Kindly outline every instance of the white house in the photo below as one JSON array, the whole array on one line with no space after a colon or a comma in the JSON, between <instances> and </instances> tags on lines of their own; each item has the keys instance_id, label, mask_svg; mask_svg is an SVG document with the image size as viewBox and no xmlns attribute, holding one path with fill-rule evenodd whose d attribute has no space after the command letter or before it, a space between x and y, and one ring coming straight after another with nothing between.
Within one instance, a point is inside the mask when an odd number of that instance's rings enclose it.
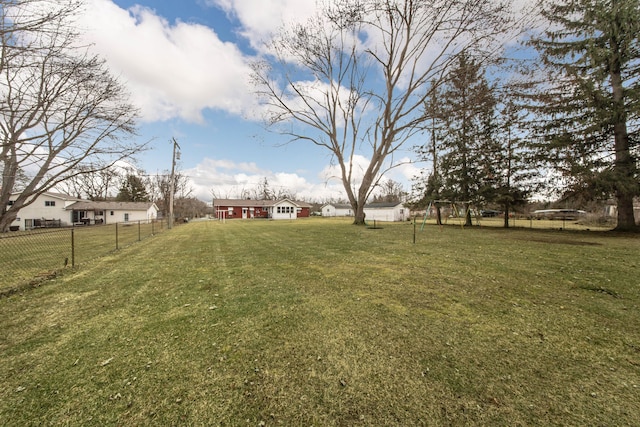
<instances>
[{"instance_id":1,"label":"white house","mask_svg":"<svg viewBox=\"0 0 640 427\"><path fill-rule=\"evenodd\" d=\"M366 221L377 221L396 222L405 221L410 218L410 210L401 203L374 203L366 204L364 208L365 218ZM351 206L347 204L325 204L322 208L322 217L350 217L354 216Z\"/></svg>"},{"instance_id":2,"label":"white house","mask_svg":"<svg viewBox=\"0 0 640 427\"><path fill-rule=\"evenodd\" d=\"M157 218L158 208L153 202L111 202L105 201L97 202L84 200L60 193L46 192L36 197L34 202L20 209L16 218L11 225L11 230L28 230L43 227L62 227L83 224L95 224L151 220ZM9 206L17 199L18 192L10 197Z\"/></svg>"},{"instance_id":3,"label":"white house","mask_svg":"<svg viewBox=\"0 0 640 427\"><path fill-rule=\"evenodd\" d=\"M27 230L39 227L68 226L72 224L72 218L66 208L72 204L81 200L62 193L45 192L37 197L32 203L20 209L16 218L11 225L11 229ZM9 205L11 206L20 194L15 193L10 196Z\"/></svg>"},{"instance_id":4,"label":"white house","mask_svg":"<svg viewBox=\"0 0 640 427\"><path fill-rule=\"evenodd\" d=\"M274 204L270 207L271 217L273 219L296 219L302 211L302 207L297 203L288 199L283 199L272 203Z\"/></svg>"},{"instance_id":5,"label":"white house","mask_svg":"<svg viewBox=\"0 0 640 427\"><path fill-rule=\"evenodd\" d=\"M72 212L73 223L96 224L106 224L153 220L157 218L158 208L153 202L127 202L105 201L79 201L70 205L66 209Z\"/></svg>"},{"instance_id":6,"label":"white house","mask_svg":"<svg viewBox=\"0 0 640 427\"><path fill-rule=\"evenodd\" d=\"M329 203L331 204L326 204L322 206L321 211L323 217L349 217L354 215L351 205L349 204Z\"/></svg>"}]
</instances>

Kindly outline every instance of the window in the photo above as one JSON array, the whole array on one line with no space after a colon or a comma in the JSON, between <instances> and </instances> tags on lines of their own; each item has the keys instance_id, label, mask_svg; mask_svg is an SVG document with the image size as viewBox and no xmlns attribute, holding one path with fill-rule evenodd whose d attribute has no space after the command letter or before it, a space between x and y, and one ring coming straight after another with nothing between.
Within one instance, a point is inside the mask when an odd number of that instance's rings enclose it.
<instances>
[{"instance_id":1,"label":"window","mask_svg":"<svg viewBox=\"0 0 640 427\"><path fill-rule=\"evenodd\" d=\"M114 211L112 209L110 212L111 217L112 216L114 215Z\"/></svg>"},{"instance_id":2,"label":"window","mask_svg":"<svg viewBox=\"0 0 640 427\"><path fill-rule=\"evenodd\" d=\"M45 206L48 207L54 207L55 205L55 201L45 201Z\"/></svg>"},{"instance_id":3,"label":"window","mask_svg":"<svg viewBox=\"0 0 640 427\"><path fill-rule=\"evenodd\" d=\"M278 206L277 209L277 213L281 214L292 213L294 212L293 207L289 206Z\"/></svg>"}]
</instances>

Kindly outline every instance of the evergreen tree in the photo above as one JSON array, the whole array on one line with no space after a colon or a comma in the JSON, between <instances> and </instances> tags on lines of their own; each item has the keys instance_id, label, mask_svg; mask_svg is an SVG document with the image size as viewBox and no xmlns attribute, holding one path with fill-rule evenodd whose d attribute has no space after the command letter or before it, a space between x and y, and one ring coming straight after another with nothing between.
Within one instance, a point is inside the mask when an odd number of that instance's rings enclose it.
<instances>
[{"instance_id":1,"label":"evergreen tree","mask_svg":"<svg viewBox=\"0 0 640 427\"><path fill-rule=\"evenodd\" d=\"M441 105L446 117L447 132L442 142L441 162L439 166L442 185L440 193L445 198L463 203L466 216L466 224L471 226L470 204L484 203L490 196L491 180L495 175L495 159L491 153L495 153L494 142L495 123L494 119L496 102L493 91L483 73L481 65L465 54L459 56L457 67L451 72L443 89Z\"/></svg>"},{"instance_id":2,"label":"evergreen tree","mask_svg":"<svg viewBox=\"0 0 640 427\"><path fill-rule=\"evenodd\" d=\"M437 87L433 87L431 91L431 95L424 104L424 114L425 124L424 131L428 138L428 142L421 146L415 148L420 161L431 162L431 169L421 171L420 177L416 177L416 182L413 187L413 191L419 195L417 200L413 205L417 208L427 208L431 205L436 207L436 221L438 225L442 224L440 204L442 183L439 171L439 167L440 159L438 154L445 124L445 116L440 106L441 93ZM432 86L437 85L433 81Z\"/></svg>"},{"instance_id":3,"label":"evergreen tree","mask_svg":"<svg viewBox=\"0 0 640 427\"><path fill-rule=\"evenodd\" d=\"M633 212L633 198L640 193L637 162L638 122L640 107L640 50L639 45L640 23L640 0L541 0L542 14L550 23L549 29L531 42L537 48L548 68L549 75L538 94L539 111L547 121L543 129L543 142L540 147L545 157L576 187L589 188L591 192L616 196L618 207L618 230L637 230Z\"/></svg>"},{"instance_id":4,"label":"evergreen tree","mask_svg":"<svg viewBox=\"0 0 640 427\"><path fill-rule=\"evenodd\" d=\"M531 191L535 190L535 179L538 174L535 161L528 146L528 135L525 128L527 124L522 109L517 106L513 97L512 88L508 88L502 96L505 100L499 108L500 112L499 126L496 140L501 142L495 155L498 162L497 173L492 196L492 201L500 205L504 213L504 227L509 228L509 216L512 208L524 205Z\"/></svg>"},{"instance_id":5,"label":"evergreen tree","mask_svg":"<svg viewBox=\"0 0 640 427\"><path fill-rule=\"evenodd\" d=\"M128 174L123 181L119 192L116 198L117 201L134 202L144 202L150 200L145 184L141 178L132 174Z\"/></svg>"}]
</instances>

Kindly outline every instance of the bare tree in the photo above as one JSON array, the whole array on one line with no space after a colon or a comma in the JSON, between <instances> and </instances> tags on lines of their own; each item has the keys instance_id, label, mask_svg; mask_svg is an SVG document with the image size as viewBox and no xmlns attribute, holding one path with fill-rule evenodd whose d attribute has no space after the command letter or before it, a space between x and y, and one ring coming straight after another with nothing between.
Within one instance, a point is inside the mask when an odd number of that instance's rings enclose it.
<instances>
[{"instance_id":1,"label":"bare tree","mask_svg":"<svg viewBox=\"0 0 640 427\"><path fill-rule=\"evenodd\" d=\"M163 215L169 215L170 207L171 178L170 171L165 171L161 174L156 174L149 184L151 189L151 199L156 203ZM177 171L174 178L174 199L186 199L191 197L193 190L189 185L189 178Z\"/></svg>"},{"instance_id":2,"label":"bare tree","mask_svg":"<svg viewBox=\"0 0 640 427\"><path fill-rule=\"evenodd\" d=\"M174 215L178 218L182 218L184 219L204 217L206 215L208 208L206 203L194 197L180 197L175 200L175 208Z\"/></svg>"},{"instance_id":3,"label":"bare tree","mask_svg":"<svg viewBox=\"0 0 640 427\"><path fill-rule=\"evenodd\" d=\"M102 201L107 200L110 196L110 192L116 194L118 190L117 186L121 177L117 169L112 167L100 170L92 170L78 174L73 171L70 177L66 180L57 185L57 188L63 189L67 194L75 196L78 198L87 198L94 201ZM84 170L85 166L79 166L78 170Z\"/></svg>"},{"instance_id":4,"label":"bare tree","mask_svg":"<svg viewBox=\"0 0 640 427\"><path fill-rule=\"evenodd\" d=\"M275 199L275 193L270 187L267 177L264 177L263 181L259 184L256 193L256 199L261 200L271 200Z\"/></svg>"},{"instance_id":5,"label":"bare tree","mask_svg":"<svg viewBox=\"0 0 640 427\"><path fill-rule=\"evenodd\" d=\"M505 6L494 0L429 0L374 0L346 1L336 0L325 4L320 16L303 25L294 25L286 28L270 43L271 61L254 64L255 82L268 110L266 122L295 141L308 141L329 150L339 170L340 177L355 214L354 224L364 224L364 205L383 174L398 163L394 156L400 147L420 130L423 119L422 106L442 79L457 53L466 51L484 58L498 45L497 36L504 34L510 26L510 19ZM370 159L368 165L361 167L355 162L360 154Z\"/></svg>"},{"instance_id":6,"label":"bare tree","mask_svg":"<svg viewBox=\"0 0 640 427\"><path fill-rule=\"evenodd\" d=\"M399 203L406 199L407 193L404 189L401 183L388 179L378 185L380 192L374 196L374 202L383 203Z\"/></svg>"},{"instance_id":7,"label":"bare tree","mask_svg":"<svg viewBox=\"0 0 640 427\"><path fill-rule=\"evenodd\" d=\"M75 175L86 174L106 169L118 160L127 158L142 150L144 146L127 140L135 131L136 109L128 102L128 94L123 87L110 73L102 59L89 53L88 47L77 44L79 39L73 20L82 6L81 2L73 0L56 1L14 0L1 0L0 35L2 42L2 54L0 66L0 168L3 172L0 193L0 231L6 231L20 209L33 202L38 195L53 188L59 183ZM18 185L19 170L29 177L23 185ZM9 197L16 191L21 192L8 209Z\"/></svg>"}]
</instances>

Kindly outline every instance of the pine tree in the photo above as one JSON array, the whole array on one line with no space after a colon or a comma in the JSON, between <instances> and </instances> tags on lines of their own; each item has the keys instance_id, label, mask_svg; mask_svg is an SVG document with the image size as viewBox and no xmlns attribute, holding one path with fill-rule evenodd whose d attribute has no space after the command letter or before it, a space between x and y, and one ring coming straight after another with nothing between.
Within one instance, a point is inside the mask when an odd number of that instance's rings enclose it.
<instances>
[{"instance_id":1,"label":"pine tree","mask_svg":"<svg viewBox=\"0 0 640 427\"><path fill-rule=\"evenodd\" d=\"M504 100L499 108L499 126L496 140L500 142L498 150L493 153L498 163L497 172L492 201L500 205L504 213L504 227L509 228L509 218L512 208L524 205L531 192L536 188L536 179L538 175L537 164L531 153L526 127L527 123L523 113L523 109L516 105L513 92L514 87L506 87L501 96Z\"/></svg>"},{"instance_id":2,"label":"pine tree","mask_svg":"<svg viewBox=\"0 0 640 427\"><path fill-rule=\"evenodd\" d=\"M142 179L136 175L128 174L123 181L119 192L116 198L117 201L136 202L142 202L149 201L150 198L145 185Z\"/></svg>"},{"instance_id":3,"label":"pine tree","mask_svg":"<svg viewBox=\"0 0 640 427\"><path fill-rule=\"evenodd\" d=\"M470 204L486 203L491 184L490 180L495 174L495 160L490 153L494 152L494 120L496 101L493 91L484 75L481 65L465 54L459 56L457 67L451 72L443 89L441 103L443 111L446 115L447 131L441 145L443 151L439 168L442 185L440 194L446 198L463 203L466 216L466 224L471 226Z\"/></svg>"},{"instance_id":4,"label":"pine tree","mask_svg":"<svg viewBox=\"0 0 640 427\"><path fill-rule=\"evenodd\" d=\"M618 206L618 230L637 230L633 212L633 198L640 193L637 162L638 122L640 110L640 0L542 0L542 14L550 23L550 29L532 41L532 45L538 49L550 74L539 93L540 113L547 120L543 130L541 149L545 157L576 187L589 188L592 193L615 195Z\"/></svg>"},{"instance_id":5,"label":"pine tree","mask_svg":"<svg viewBox=\"0 0 640 427\"><path fill-rule=\"evenodd\" d=\"M439 154L443 131L445 124L445 115L441 109L441 94L437 87L434 87L431 91L431 95L424 104L424 118L425 120L424 131L427 136L427 141L424 145L415 147L416 152L420 161L431 163L431 170L421 170L420 176L416 177L413 187L413 191L418 194L418 200L413 204L417 208L427 208L432 204L436 210L436 221L438 225L442 224L440 204L442 183L439 171ZM432 86L436 86L435 82L431 82Z\"/></svg>"}]
</instances>

